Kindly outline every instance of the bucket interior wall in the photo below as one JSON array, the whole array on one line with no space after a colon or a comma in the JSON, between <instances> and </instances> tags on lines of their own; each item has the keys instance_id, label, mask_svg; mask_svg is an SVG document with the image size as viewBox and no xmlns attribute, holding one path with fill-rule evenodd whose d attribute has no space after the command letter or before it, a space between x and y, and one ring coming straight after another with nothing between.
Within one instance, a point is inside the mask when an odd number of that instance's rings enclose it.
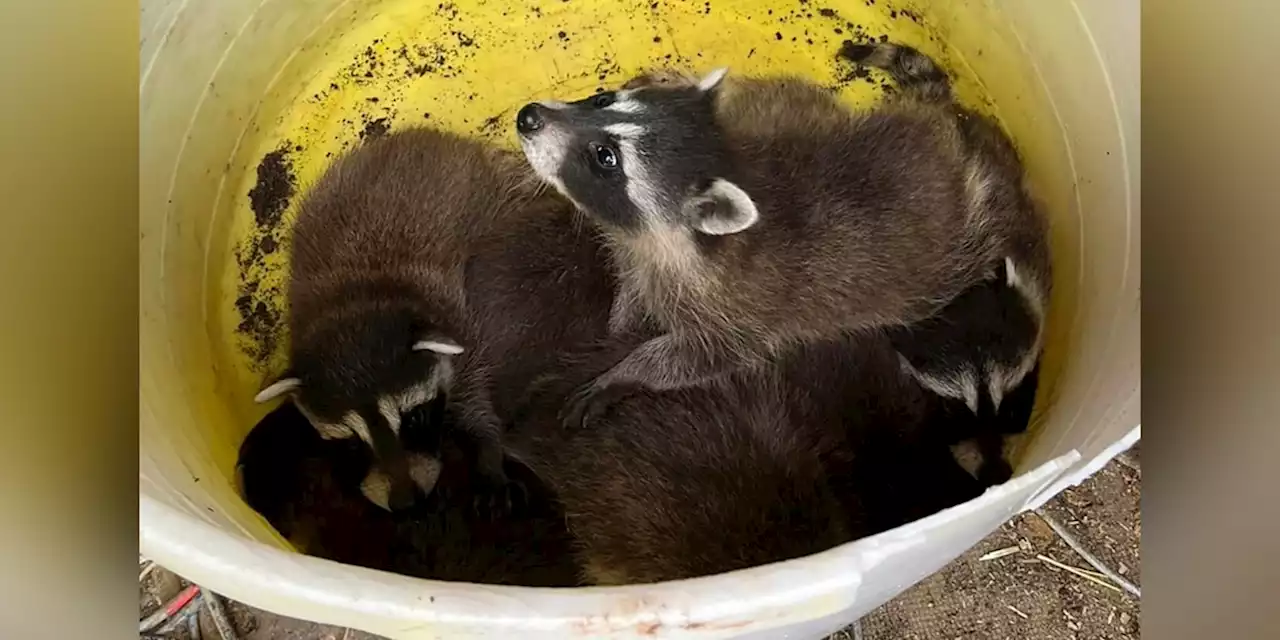
<instances>
[{"instance_id":1,"label":"bucket interior wall","mask_svg":"<svg viewBox=\"0 0 1280 640\"><path fill-rule=\"evenodd\" d=\"M581 0L456 0L452 3L253 0L149 0L141 10L141 493L154 509L213 536L229 536L240 549L289 548L235 493L234 466L239 442L265 411L252 403L252 395L281 368L285 336L272 330L281 319L279 292L288 249L283 243L296 198L335 155L382 129L429 123L515 146L510 124L517 106L537 97L583 95L619 83L643 68L666 64L704 71L727 65L737 75L793 71L836 87L851 104L867 104L879 97L878 76L855 78L834 57L843 39L882 35L926 50L954 73L961 100L997 117L1015 139L1051 219L1055 280L1042 384L1033 431L1017 455L1020 473L1076 450L1085 464L1138 425L1138 124L1136 4L1098 0L889 2L885 0L668 2ZM263 592L254 604L290 614L293 600ZM933 552L941 563L964 550L959 539ZM293 188L263 189L283 169L293 178ZM904 584L871 592L896 593Z\"/></svg>"}]
</instances>

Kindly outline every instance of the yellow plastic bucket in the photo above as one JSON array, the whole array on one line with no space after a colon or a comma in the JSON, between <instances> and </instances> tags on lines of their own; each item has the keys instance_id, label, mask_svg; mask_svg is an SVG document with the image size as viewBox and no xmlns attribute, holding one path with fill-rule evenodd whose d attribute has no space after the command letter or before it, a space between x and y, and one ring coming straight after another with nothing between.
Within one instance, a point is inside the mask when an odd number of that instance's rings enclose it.
<instances>
[{"instance_id":1,"label":"yellow plastic bucket","mask_svg":"<svg viewBox=\"0 0 1280 640\"><path fill-rule=\"evenodd\" d=\"M439 4L414 0L149 0L141 10L141 338L140 523L142 552L192 580L246 603L285 615L357 628L394 638L476 637L818 637L864 614L951 560L1017 512L1037 505L1087 475L1139 436L1138 3L1103 0L918 0L680 0L456 0ZM513 109L535 97L587 94L648 66L731 67L734 73L797 72L838 87L851 104L875 100L877 77L853 77L833 59L841 40L882 36L920 47L957 74L960 98L995 115L1016 139L1051 217L1057 277L1036 423L1018 458L1019 477L975 500L895 530L805 558L689 581L619 588L539 589L432 582L347 566L294 553L236 494L233 469L239 442L264 412L250 398L280 363L279 290L291 204L334 154L385 128L426 122L512 144Z\"/></svg>"}]
</instances>

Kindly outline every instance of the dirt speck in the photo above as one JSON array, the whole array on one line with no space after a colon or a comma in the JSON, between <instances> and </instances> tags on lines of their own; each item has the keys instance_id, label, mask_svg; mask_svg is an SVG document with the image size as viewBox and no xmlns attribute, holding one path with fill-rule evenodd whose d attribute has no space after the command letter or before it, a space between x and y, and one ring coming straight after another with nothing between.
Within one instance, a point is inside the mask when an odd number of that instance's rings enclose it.
<instances>
[{"instance_id":1,"label":"dirt speck","mask_svg":"<svg viewBox=\"0 0 1280 640\"><path fill-rule=\"evenodd\" d=\"M599 60L594 70L597 80L603 81L607 79L611 76L621 74L622 70L619 64L607 56Z\"/></svg>"},{"instance_id":2,"label":"dirt speck","mask_svg":"<svg viewBox=\"0 0 1280 640\"><path fill-rule=\"evenodd\" d=\"M296 184L288 154L287 145L264 155L257 168L257 180L254 187L248 193L252 210L255 215L255 221L260 230L274 228L295 192Z\"/></svg>"},{"instance_id":3,"label":"dirt speck","mask_svg":"<svg viewBox=\"0 0 1280 640\"><path fill-rule=\"evenodd\" d=\"M455 31L453 34L461 47L475 47L475 40L470 36L461 32Z\"/></svg>"},{"instance_id":4,"label":"dirt speck","mask_svg":"<svg viewBox=\"0 0 1280 640\"><path fill-rule=\"evenodd\" d=\"M360 138L367 141L381 137L387 134L390 129L388 118L382 117L368 121L360 133Z\"/></svg>"},{"instance_id":5,"label":"dirt speck","mask_svg":"<svg viewBox=\"0 0 1280 640\"><path fill-rule=\"evenodd\" d=\"M502 125L504 121L504 114L499 114L485 119L477 129L478 134L483 137L491 139L499 137L504 133L504 129Z\"/></svg>"}]
</instances>

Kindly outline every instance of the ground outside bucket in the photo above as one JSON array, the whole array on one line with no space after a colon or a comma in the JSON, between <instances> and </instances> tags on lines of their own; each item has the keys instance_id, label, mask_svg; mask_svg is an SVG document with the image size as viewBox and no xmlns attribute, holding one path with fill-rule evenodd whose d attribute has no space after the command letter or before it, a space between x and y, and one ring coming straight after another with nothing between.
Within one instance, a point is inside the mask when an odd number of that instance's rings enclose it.
<instances>
[{"instance_id":1,"label":"ground outside bucket","mask_svg":"<svg viewBox=\"0 0 1280 640\"><path fill-rule=\"evenodd\" d=\"M836 630L940 568L1010 518L1084 478L1139 437L1139 7L1137 1L1049 0L876 1L834 0L817 5L777 0L717 0L713 3L582 0L531 1L515 8L488 0L456 0L451 3L252 0L144 0L141 11L140 412L140 551L165 567L216 592L278 614L359 629L393 638L480 637L561 638L579 637L816 638ZM1052 220L1055 285L1042 385L1033 432L1019 447L1016 479L967 503L906 526L805 558L694 580L619 588L533 589L424 581L299 555L238 497L234 459L240 441L263 412L251 399L280 355L279 342L248 350L239 335L246 311L273 320L270 298L241 305L246 264L262 297L277 289L285 251L264 251L264 237L248 198L265 154L284 148L299 189L319 174L326 157L380 128L429 123L513 145L507 126L517 106L537 96L586 94L616 84L646 65L682 63L699 71L726 65L735 73L794 71L854 92L832 58L842 38L884 34L933 54L955 74L960 98L998 117L1015 139ZM291 209L285 207L273 222L286 229ZM268 256L249 265L244 256L253 248Z\"/></svg>"}]
</instances>

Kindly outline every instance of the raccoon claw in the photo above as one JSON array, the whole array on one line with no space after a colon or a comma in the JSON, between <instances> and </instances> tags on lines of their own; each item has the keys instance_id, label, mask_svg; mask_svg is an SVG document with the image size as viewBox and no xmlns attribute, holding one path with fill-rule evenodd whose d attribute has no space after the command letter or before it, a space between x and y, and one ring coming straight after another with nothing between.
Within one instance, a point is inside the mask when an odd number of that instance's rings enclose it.
<instances>
[{"instance_id":1,"label":"raccoon claw","mask_svg":"<svg viewBox=\"0 0 1280 640\"><path fill-rule=\"evenodd\" d=\"M519 482L504 477L482 480L480 489L474 499L473 507L476 514L483 518L495 520L520 511L526 503L528 494L526 488Z\"/></svg>"},{"instance_id":2,"label":"raccoon claw","mask_svg":"<svg viewBox=\"0 0 1280 640\"><path fill-rule=\"evenodd\" d=\"M590 391L580 391L573 394L566 403L561 413L560 418L562 424L567 427L572 429L576 429L583 426L587 415L591 410L592 395Z\"/></svg>"},{"instance_id":3,"label":"raccoon claw","mask_svg":"<svg viewBox=\"0 0 1280 640\"><path fill-rule=\"evenodd\" d=\"M588 427L589 423L600 417L611 406L620 399L631 393L631 388L619 385L601 386L596 384L592 384L580 390L573 395L566 404L561 416L562 423L570 428Z\"/></svg>"}]
</instances>

